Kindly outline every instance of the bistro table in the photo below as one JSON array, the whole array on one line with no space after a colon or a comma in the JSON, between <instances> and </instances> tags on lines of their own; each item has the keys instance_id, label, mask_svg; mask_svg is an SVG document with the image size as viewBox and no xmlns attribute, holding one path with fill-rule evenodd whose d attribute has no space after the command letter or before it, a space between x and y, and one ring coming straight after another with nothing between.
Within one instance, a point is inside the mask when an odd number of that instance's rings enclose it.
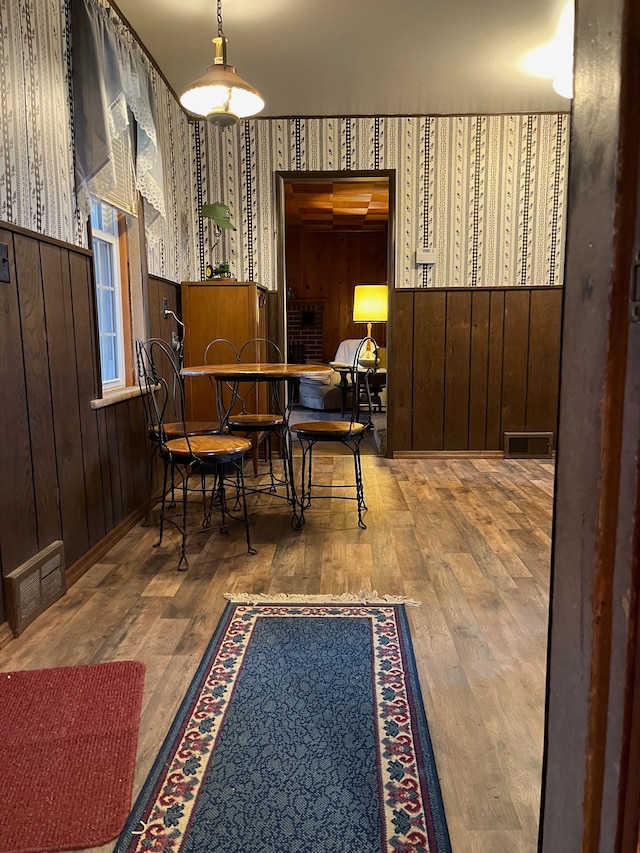
<instances>
[{"instance_id":1,"label":"bistro table","mask_svg":"<svg viewBox=\"0 0 640 853\"><path fill-rule=\"evenodd\" d=\"M269 382L271 386L271 398L275 410L283 419L282 439L284 460L288 475L291 492L286 496L293 508L293 514L297 517L298 503L295 486L291 434L289 428L289 418L293 397L289 387L292 382L297 381L303 376L322 377L331 375L334 369L329 366L320 364L276 363L272 362L258 363L228 363L182 367L181 374L186 377L207 377L216 383L216 400L221 429L224 429L235 402L239 398L238 387L241 382ZM287 393L284 401L278 387L281 382L287 383ZM224 402L224 385L231 389L230 401Z\"/></svg>"}]
</instances>

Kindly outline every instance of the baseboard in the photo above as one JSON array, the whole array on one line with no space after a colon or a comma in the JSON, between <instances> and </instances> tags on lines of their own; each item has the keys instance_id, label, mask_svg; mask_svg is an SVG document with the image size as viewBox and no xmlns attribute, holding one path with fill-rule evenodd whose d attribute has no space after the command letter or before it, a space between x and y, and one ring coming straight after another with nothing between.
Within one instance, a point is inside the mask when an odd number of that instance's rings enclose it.
<instances>
[{"instance_id":1,"label":"baseboard","mask_svg":"<svg viewBox=\"0 0 640 853\"><path fill-rule=\"evenodd\" d=\"M5 623L0 624L0 649L4 648L10 641L14 639L14 635L12 630L8 622L3 622Z\"/></svg>"},{"instance_id":2,"label":"baseboard","mask_svg":"<svg viewBox=\"0 0 640 853\"><path fill-rule=\"evenodd\" d=\"M411 459L426 458L434 459L463 458L504 459L503 451L499 450L491 451L471 451L467 450L453 451L393 451L392 458L396 459L413 458Z\"/></svg>"},{"instance_id":3,"label":"baseboard","mask_svg":"<svg viewBox=\"0 0 640 853\"><path fill-rule=\"evenodd\" d=\"M112 530L71 566L66 570L66 578L67 590L77 581L97 562L128 532L147 514L147 502L136 510L118 524Z\"/></svg>"}]
</instances>

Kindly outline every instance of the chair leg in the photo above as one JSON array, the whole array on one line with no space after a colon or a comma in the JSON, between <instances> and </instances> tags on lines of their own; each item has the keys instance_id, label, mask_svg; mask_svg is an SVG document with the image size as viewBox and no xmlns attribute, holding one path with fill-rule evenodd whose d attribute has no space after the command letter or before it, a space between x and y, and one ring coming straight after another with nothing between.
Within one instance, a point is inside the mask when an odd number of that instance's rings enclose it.
<instances>
[{"instance_id":1,"label":"chair leg","mask_svg":"<svg viewBox=\"0 0 640 853\"><path fill-rule=\"evenodd\" d=\"M216 496L217 502L220 508L221 516L221 524L219 530L220 533L228 533L226 522L227 510L225 484L224 480L225 474L224 465L218 468L216 486Z\"/></svg>"},{"instance_id":2,"label":"chair leg","mask_svg":"<svg viewBox=\"0 0 640 853\"><path fill-rule=\"evenodd\" d=\"M179 562L177 567L179 571L186 571L188 568L188 561L186 555L187 523L187 509L188 487L188 471L186 468L183 474L182 491L183 512L182 513L182 528L181 532L182 536L181 547L181 553Z\"/></svg>"},{"instance_id":3,"label":"chair leg","mask_svg":"<svg viewBox=\"0 0 640 853\"><path fill-rule=\"evenodd\" d=\"M258 552L251 546L250 535L249 518L246 500L243 465L244 460L240 459L236 464L236 470L238 489L241 496L242 512L242 522L245 527L245 532L247 547L247 554L254 555Z\"/></svg>"},{"instance_id":4,"label":"chair leg","mask_svg":"<svg viewBox=\"0 0 640 853\"><path fill-rule=\"evenodd\" d=\"M259 466L259 433L255 433L251 435L252 452L251 450L252 456L253 472L254 476L258 476Z\"/></svg>"},{"instance_id":5,"label":"chair leg","mask_svg":"<svg viewBox=\"0 0 640 853\"><path fill-rule=\"evenodd\" d=\"M161 544L163 539L164 525L164 518L166 502L167 488L167 478L169 465L169 461L166 457L164 460L163 483L161 502L161 507L159 523L159 536L158 541L152 547L159 547Z\"/></svg>"},{"instance_id":6,"label":"chair leg","mask_svg":"<svg viewBox=\"0 0 640 853\"><path fill-rule=\"evenodd\" d=\"M362 529L366 529L366 525L362 518L362 511L367 509L364 499L364 492L362 476L362 472L360 450L360 441L353 447L356 493L358 513L358 526Z\"/></svg>"},{"instance_id":7,"label":"chair leg","mask_svg":"<svg viewBox=\"0 0 640 853\"><path fill-rule=\"evenodd\" d=\"M154 466L158 449L158 442L154 440L149 461L147 484L147 506L144 518L140 526L146 527L150 526L150 519L152 507L153 486L154 478Z\"/></svg>"},{"instance_id":8,"label":"chair leg","mask_svg":"<svg viewBox=\"0 0 640 853\"><path fill-rule=\"evenodd\" d=\"M293 513L291 521L291 526L296 529L301 529L305 523L304 511L311 506L312 463L312 450L315 442L310 440L300 439L301 449L301 477L300 492L297 503L297 507L294 505Z\"/></svg>"}]
</instances>

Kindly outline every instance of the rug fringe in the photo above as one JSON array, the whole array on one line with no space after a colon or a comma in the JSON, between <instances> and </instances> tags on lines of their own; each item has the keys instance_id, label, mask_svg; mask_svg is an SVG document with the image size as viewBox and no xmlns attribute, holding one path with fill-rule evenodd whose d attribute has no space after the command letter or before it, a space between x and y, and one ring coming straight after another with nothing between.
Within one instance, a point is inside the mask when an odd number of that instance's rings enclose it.
<instances>
[{"instance_id":1,"label":"rug fringe","mask_svg":"<svg viewBox=\"0 0 640 853\"><path fill-rule=\"evenodd\" d=\"M234 603L256 604L263 603L279 603L284 602L289 604L306 603L351 603L355 602L365 604L399 604L411 606L421 606L421 602L403 596L393 595L386 595L380 596L377 591L360 590L356 593L327 594L275 593L256 593L228 592L224 593L224 598Z\"/></svg>"}]
</instances>

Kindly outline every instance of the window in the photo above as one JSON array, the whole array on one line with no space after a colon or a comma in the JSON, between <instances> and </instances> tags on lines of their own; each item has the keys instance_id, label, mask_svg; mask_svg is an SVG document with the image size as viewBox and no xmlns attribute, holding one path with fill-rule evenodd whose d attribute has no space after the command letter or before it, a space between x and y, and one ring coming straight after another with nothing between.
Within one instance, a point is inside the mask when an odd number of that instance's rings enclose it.
<instances>
[{"instance_id":1,"label":"window","mask_svg":"<svg viewBox=\"0 0 640 853\"><path fill-rule=\"evenodd\" d=\"M120 225L123 215L114 207L99 199L92 199L91 222L96 288L100 358L103 388L108 389L126 385L128 373L128 355L130 332L128 283L122 273L126 271L126 263L122 262L124 239Z\"/></svg>"}]
</instances>

